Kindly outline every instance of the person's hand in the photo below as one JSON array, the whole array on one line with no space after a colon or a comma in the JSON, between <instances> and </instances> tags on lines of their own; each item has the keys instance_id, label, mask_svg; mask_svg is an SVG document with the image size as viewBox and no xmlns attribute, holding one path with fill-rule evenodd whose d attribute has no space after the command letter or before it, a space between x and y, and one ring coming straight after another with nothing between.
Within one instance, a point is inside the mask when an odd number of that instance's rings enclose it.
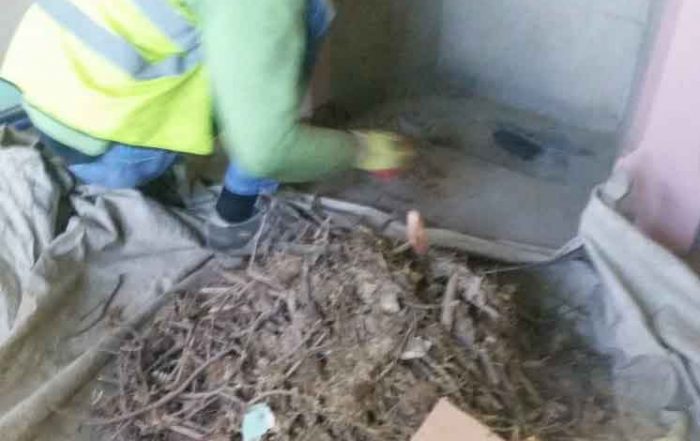
<instances>
[{"instance_id":1,"label":"person's hand","mask_svg":"<svg viewBox=\"0 0 700 441\"><path fill-rule=\"evenodd\" d=\"M409 140L399 135L387 132L371 131L366 132L355 132L360 144L360 150L357 163L357 168L364 170L378 177L387 179L395 177L402 171L409 166L414 156L414 150Z\"/></svg>"}]
</instances>

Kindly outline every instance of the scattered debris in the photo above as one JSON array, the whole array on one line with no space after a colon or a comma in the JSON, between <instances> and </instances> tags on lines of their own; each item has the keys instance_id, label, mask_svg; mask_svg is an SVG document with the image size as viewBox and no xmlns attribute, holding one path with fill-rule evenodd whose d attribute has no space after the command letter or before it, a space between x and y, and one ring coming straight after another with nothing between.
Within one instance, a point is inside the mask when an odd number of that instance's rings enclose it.
<instances>
[{"instance_id":1,"label":"scattered debris","mask_svg":"<svg viewBox=\"0 0 700 441\"><path fill-rule=\"evenodd\" d=\"M426 357L433 345L430 341L419 337L413 337L408 343L403 353L401 354L400 359L404 361L417 360Z\"/></svg>"},{"instance_id":2,"label":"scattered debris","mask_svg":"<svg viewBox=\"0 0 700 441\"><path fill-rule=\"evenodd\" d=\"M451 404L447 399L440 400L412 440L413 441L498 441L502 439L477 420L466 414ZM533 438L525 441L538 441Z\"/></svg>"},{"instance_id":3,"label":"scattered debris","mask_svg":"<svg viewBox=\"0 0 700 441\"><path fill-rule=\"evenodd\" d=\"M247 411L243 419L242 428L242 435L243 441L260 441L268 432L272 431L275 426L275 417L270 407L266 404L257 404Z\"/></svg>"},{"instance_id":4,"label":"scattered debris","mask_svg":"<svg viewBox=\"0 0 700 441\"><path fill-rule=\"evenodd\" d=\"M428 253L429 249L429 239L422 215L417 211L413 210L408 213L407 218L407 229L408 241L416 253L420 255L424 255Z\"/></svg>"},{"instance_id":5,"label":"scattered debris","mask_svg":"<svg viewBox=\"0 0 700 441\"><path fill-rule=\"evenodd\" d=\"M513 299L513 289L499 286L473 272L466 264L466 257L447 251L433 250L423 257L407 252L396 253L397 242L382 238L360 223L277 200L265 218L265 229L256 239L255 253L247 264L235 270L222 269L211 277L206 286L175 294L173 301L158 314L151 325L123 345L113 369L114 378L103 383L93 424L101 425L115 440L194 440L223 441L246 439L331 441L409 440L442 396L507 439L566 439L581 432L570 408L558 409L561 404L522 368L530 360L518 346L524 335Z\"/></svg>"}]
</instances>

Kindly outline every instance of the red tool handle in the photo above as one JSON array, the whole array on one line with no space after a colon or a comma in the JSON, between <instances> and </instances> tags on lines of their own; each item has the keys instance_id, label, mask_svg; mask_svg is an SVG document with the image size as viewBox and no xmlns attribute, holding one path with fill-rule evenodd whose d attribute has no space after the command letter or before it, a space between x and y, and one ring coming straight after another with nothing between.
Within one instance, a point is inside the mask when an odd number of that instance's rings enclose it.
<instances>
[{"instance_id":1,"label":"red tool handle","mask_svg":"<svg viewBox=\"0 0 700 441\"><path fill-rule=\"evenodd\" d=\"M388 170L383 170L372 172L373 176L382 181L387 182L395 180L399 178L401 174L401 170L397 169L386 169Z\"/></svg>"}]
</instances>

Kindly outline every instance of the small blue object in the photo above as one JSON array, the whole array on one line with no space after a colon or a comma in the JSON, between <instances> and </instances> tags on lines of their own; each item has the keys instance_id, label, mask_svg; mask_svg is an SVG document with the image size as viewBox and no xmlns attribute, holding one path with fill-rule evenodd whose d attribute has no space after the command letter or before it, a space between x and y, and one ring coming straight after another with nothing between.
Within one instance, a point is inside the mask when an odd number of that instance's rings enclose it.
<instances>
[{"instance_id":1,"label":"small blue object","mask_svg":"<svg viewBox=\"0 0 700 441\"><path fill-rule=\"evenodd\" d=\"M244 417L242 425L242 431L243 441L260 441L264 435L271 431L275 426L276 423L274 414L271 409L267 404L259 404L250 408Z\"/></svg>"}]
</instances>

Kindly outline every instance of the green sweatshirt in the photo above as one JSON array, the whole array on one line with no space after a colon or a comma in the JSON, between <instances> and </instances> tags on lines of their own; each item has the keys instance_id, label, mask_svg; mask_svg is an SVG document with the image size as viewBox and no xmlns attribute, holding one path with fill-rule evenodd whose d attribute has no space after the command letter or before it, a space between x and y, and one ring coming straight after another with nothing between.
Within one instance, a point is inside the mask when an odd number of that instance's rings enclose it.
<instances>
[{"instance_id":1,"label":"green sweatshirt","mask_svg":"<svg viewBox=\"0 0 700 441\"><path fill-rule=\"evenodd\" d=\"M307 0L187 0L200 21L205 63L210 73L214 99L225 146L230 155L245 169L256 176L276 179L285 182L299 182L313 180L354 165L358 148L355 137L349 133L313 127L300 123L299 112L305 86L302 79L302 68L306 47L306 24L304 20ZM59 141L89 155L100 155L110 146L108 141L92 138L63 125L34 109L28 108L31 119L38 128Z\"/></svg>"}]
</instances>

